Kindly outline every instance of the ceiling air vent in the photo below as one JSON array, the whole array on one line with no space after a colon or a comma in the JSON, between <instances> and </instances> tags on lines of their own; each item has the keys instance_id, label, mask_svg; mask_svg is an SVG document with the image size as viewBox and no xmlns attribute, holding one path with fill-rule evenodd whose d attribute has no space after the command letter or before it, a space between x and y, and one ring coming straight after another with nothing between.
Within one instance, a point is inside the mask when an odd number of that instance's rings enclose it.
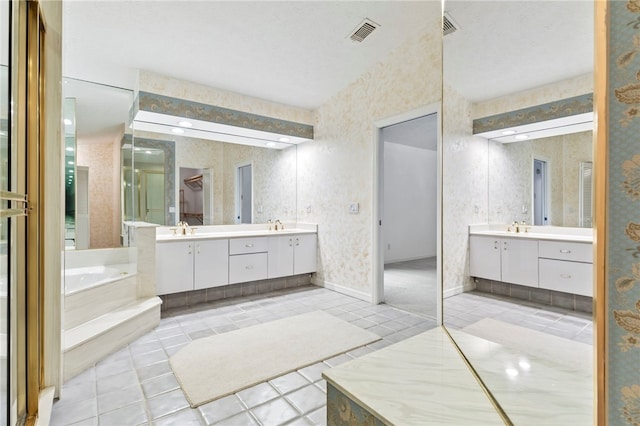
<instances>
[{"instance_id":1,"label":"ceiling air vent","mask_svg":"<svg viewBox=\"0 0 640 426\"><path fill-rule=\"evenodd\" d=\"M451 17L446 11L443 16L443 36L445 36L454 32L458 30L458 27Z\"/></svg>"},{"instance_id":2,"label":"ceiling air vent","mask_svg":"<svg viewBox=\"0 0 640 426\"><path fill-rule=\"evenodd\" d=\"M350 34L349 38L354 41L361 42L375 30L379 25L368 19L365 19L361 24L357 26L355 30Z\"/></svg>"}]
</instances>

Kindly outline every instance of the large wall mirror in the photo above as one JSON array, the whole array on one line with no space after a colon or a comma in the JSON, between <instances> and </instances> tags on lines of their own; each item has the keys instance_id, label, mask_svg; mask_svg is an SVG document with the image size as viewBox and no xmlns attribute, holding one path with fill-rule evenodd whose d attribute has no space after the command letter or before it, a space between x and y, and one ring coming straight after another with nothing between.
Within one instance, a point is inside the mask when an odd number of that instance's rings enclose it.
<instances>
[{"instance_id":1,"label":"large wall mirror","mask_svg":"<svg viewBox=\"0 0 640 426\"><path fill-rule=\"evenodd\" d=\"M444 0L445 19L454 29L445 33L443 40L444 93L443 106L443 179L444 325L512 424L593 424L593 383L592 356L593 326L590 297L577 296L508 285L501 282L475 279L469 272L469 224L504 224L504 232L513 221L587 235L590 233L592 207L590 177L593 135L590 130L557 131L550 137L522 137L517 141L507 143L473 134L473 120L591 94L593 90L593 3L588 1L494 1Z\"/></svg>"},{"instance_id":2,"label":"large wall mirror","mask_svg":"<svg viewBox=\"0 0 640 426\"><path fill-rule=\"evenodd\" d=\"M191 226L206 225L224 225L262 223L269 221L296 222L296 184L297 158L295 145L283 143L273 144L265 142L257 146L217 141L214 134L208 135L205 131L153 123L154 131L148 130L150 123L139 123L134 120L132 144L123 144L123 150L133 147L133 173L125 172L124 188L135 187L125 198L125 216L131 216L129 206L133 206L133 220L171 226L183 221Z\"/></svg>"},{"instance_id":3,"label":"large wall mirror","mask_svg":"<svg viewBox=\"0 0 640 426\"><path fill-rule=\"evenodd\" d=\"M170 226L182 221L192 226L249 223L265 223L269 221L296 222L296 176L297 158L295 145L281 142L256 146L216 141L215 136L206 132L176 134L172 127L157 123L130 123L130 111L134 102L133 91L65 77L63 86L65 123L65 241L67 250L96 249L123 246L123 221L140 221ZM149 124L153 124L154 131L149 131Z\"/></svg>"}]
</instances>

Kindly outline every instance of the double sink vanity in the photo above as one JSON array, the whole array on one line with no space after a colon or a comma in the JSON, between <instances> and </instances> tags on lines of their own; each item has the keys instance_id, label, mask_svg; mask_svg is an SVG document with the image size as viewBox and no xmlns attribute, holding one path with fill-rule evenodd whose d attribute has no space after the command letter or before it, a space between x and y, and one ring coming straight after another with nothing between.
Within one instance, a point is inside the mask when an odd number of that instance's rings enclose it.
<instances>
[{"instance_id":1,"label":"double sink vanity","mask_svg":"<svg viewBox=\"0 0 640 426\"><path fill-rule=\"evenodd\" d=\"M307 224L285 224L284 230L269 230L266 224L259 225L240 225L200 226L196 228L181 228L162 227L156 228L156 289L158 295L162 295L199 290L236 284L312 273L316 271L317 239L317 225Z\"/></svg>"},{"instance_id":2,"label":"double sink vanity","mask_svg":"<svg viewBox=\"0 0 640 426\"><path fill-rule=\"evenodd\" d=\"M483 224L469 226L469 246L470 254L469 273L472 277L542 289L591 297L593 293L593 252L592 245L593 237L591 228L577 228L542 226L519 227L517 233L514 226Z\"/></svg>"}]
</instances>

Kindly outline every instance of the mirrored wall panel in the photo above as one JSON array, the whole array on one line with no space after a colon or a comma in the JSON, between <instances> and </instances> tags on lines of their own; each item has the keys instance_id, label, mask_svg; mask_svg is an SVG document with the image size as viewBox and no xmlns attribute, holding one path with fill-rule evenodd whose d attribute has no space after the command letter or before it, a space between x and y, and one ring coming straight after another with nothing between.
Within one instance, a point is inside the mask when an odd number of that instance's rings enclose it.
<instances>
[{"instance_id":1,"label":"mirrored wall panel","mask_svg":"<svg viewBox=\"0 0 640 426\"><path fill-rule=\"evenodd\" d=\"M444 85L443 114L443 323L512 424L593 424L592 342L593 338L592 304L593 276L591 213L592 115L593 79L593 3L585 1L496 1L444 0L445 19L453 28L443 36ZM480 129L489 122L492 129Z\"/></svg>"}]
</instances>

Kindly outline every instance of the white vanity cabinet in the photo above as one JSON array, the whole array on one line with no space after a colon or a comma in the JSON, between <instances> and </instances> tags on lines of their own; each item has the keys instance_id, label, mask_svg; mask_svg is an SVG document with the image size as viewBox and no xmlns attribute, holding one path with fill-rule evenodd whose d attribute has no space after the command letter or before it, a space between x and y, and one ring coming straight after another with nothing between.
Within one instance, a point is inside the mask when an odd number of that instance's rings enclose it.
<instances>
[{"instance_id":1,"label":"white vanity cabinet","mask_svg":"<svg viewBox=\"0 0 640 426\"><path fill-rule=\"evenodd\" d=\"M267 279L268 277L268 237L251 237L249 238L239 238L229 240L229 284Z\"/></svg>"},{"instance_id":2,"label":"white vanity cabinet","mask_svg":"<svg viewBox=\"0 0 640 426\"><path fill-rule=\"evenodd\" d=\"M539 287L562 292L589 296L593 296L593 258L592 243L541 241L539 248Z\"/></svg>"},{"instance_id":3,"label":"white vanity cabinet","mask_svg":"<svg viewBox=\"0 0 640 426\"><path fill-rule=\"evenodd\" d=\"M470 276L528 286L538 287L538 240L511 238L499 238L492 236L470 235Z\"/></svg>"},{"instance_id":4,"label":"white vanity cabinet","mask_svg":"<svg viewBox=\"0 0 640 426\"><path fill-rule=\"evenodd\" d=\"M317 268L317 234L300 234L298 235L288 235L272 236L268 237L268 278L274 278L315 272Z\"/></svg>"},{"instance_id":5,"label":"white vanity cabinet","mask_svg":"<svg viewBox=\"0 0 640 426\"><path fill-rule=\"evenodd\" d=\"M223 239L197 241L195 240L186 241L164 242L156 245L156 291L158 295L174 293L219 286L228 284L228 239Z\"/></svg>"}]
</instances>

